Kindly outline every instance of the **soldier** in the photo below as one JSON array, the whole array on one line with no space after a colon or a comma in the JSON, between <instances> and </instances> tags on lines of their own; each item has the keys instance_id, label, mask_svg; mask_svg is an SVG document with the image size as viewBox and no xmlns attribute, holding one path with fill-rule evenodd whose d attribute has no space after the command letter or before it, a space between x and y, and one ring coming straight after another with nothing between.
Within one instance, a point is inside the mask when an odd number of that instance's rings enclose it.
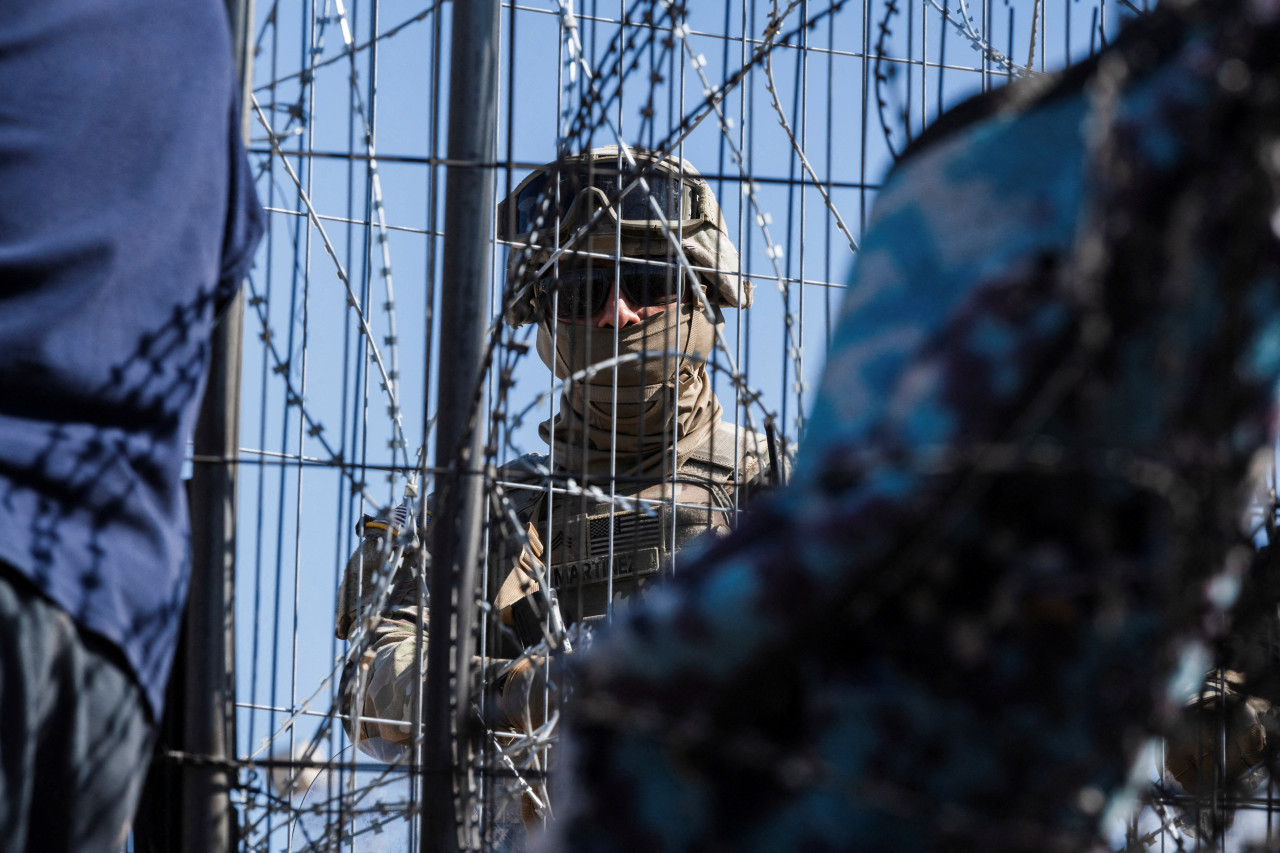
<instances>
[{"instance_id":1,"label":"soldier","mask_svg":"<svg viewBox=\"0 0 1280 853\"><path fill-rule=\"evenodd\" d=\"M516 246L509 258L506 321L514 326L536 322L538 356L565 383L558 413L539 428L551 454L528 454L502 467L490 532L489 564L498 589L493 601L505 630L487 651L516 664L498 663L492 692L498 725L527 729L543 724L545 708L526 705L535 679L534 657L523 653L545 639L558 643L557 623L573 629L604 618L614 602L631 597L671 571L677 551L707 531L724 534L758 490L785 477L785 457L756 431L726 422L706 365L723 327L722 308L751 306L751 288L738 274L738 259L711 189L690 164L672 156L610 146L548 164L527 177L499 207L499 236ZM346 639L355 624L379 614L361 659L365 689L349 678L365 720L352 735L361 749L384 760L394 758L409 743L422 667L418 639L425 636L425 611L419 603L421 552L410 546L382 606L376 576L386 561L383 540L408 526L402 515L364 523L365 542L349 562L339 601L337 636Z\"/></svg>"}]
</instances>

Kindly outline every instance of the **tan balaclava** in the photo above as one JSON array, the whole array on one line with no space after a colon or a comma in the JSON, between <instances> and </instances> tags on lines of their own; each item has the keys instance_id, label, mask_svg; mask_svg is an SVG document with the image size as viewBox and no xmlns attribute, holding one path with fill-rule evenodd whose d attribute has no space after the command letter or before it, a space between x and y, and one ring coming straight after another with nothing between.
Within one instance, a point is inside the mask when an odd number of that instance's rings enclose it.
<instances>
[{"instance_id":1,"label":"tan balaclava","mask_svg":"<svg viewBox=\"0 0 1280 853\"><path fill-rule=\"evenodd\" d=\"M723 411L711 388L705 363L723 326L720 307L750 307L753 287L739 274L739 260L710 186L686 160L656 152L605 146L546 165L528 178L502 205L498 220L516 225L515 211L520 204L541 205L546 200L522 196L522 189L546 171L617 170L621 159L633 158L639 169L679 177L691 189L694 205L682 222L669 221L667 232L649 222L602 217L600 227L583 234L578 229L597 207L568 204L565 220L554 219L531 235L508 234L514 246L507 264L512 296L507 306L506 320L513 325L538 321L537 350L560 380L588 372L567 383L556 418L540 425L541 437L554 447L557 466L574 473L599 476L667 476L710 439ZM554 262L581 265L585 256L606 269L616 257L625 262L648 258L672 266L679 278L696 276L716 314L713 321L703 312L703 301L692 294L657 315L616 330L618 365L594 371L588 369L615 357L615 330L550 320L534 296L536 276L551 272L554 244L562 248ZM637 208L629 202L627 216Z\"/></svg>"},{"instance_id":2,"label":"tan balaclava","mask_svg":"<svg viewBox=\"0 0 1280 853\"><path fill-rule=\"evenodd\" d=\"M617 476L653 476L671 472L708 441L722 415L722 407L712 389L705 362L724 323L712 324L690 297L651 317L616 330L618 364L593 371L589 368L614 359L615 330L556 321L554 351L551 325L545 320L538 325L537 351L560 380L586 372L567 383L556 418L540 425L540 436L554 447L558 467L595 476L609 476L612 462Z\"/></svg>"}]
</instances>

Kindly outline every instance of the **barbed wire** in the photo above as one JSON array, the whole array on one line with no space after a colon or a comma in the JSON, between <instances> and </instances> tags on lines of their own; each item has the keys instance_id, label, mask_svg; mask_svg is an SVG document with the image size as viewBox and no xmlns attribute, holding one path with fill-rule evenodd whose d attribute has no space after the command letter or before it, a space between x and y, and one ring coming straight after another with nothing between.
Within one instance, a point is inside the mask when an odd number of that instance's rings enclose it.
<instances>
[{"instance_id":1,"label":"barbed wire","mask_svg":"<svg viewBox=\"0 0 1280 853\"><path fill-rule=\"evenodd\" d=\"M853 229L842 216L831 191L807 157L803 123L790 123L775 76L774 51L785 48L804 50L800 36L826 18L833 20L847 4L839 1L814 11L801 0L772 0L759 44L749 44L744 25L741 67L727 67L714 76L705 55L704 33L690 29L688 6L668 0L629 4L621 18L599 22L618 29L600 38L604 48L598 50L593 40L597 35L570 0L559 0L538 14L556 14L565 72L563 109L552 111L557 133L556 150L561 155L604 136L621 144L656 134L658 151L676 153L709 116L734 168L720 171L740 178L741 212L750 235L758 235L765 260L763 274L750 274L744 250L742 279L773 279L788 309L783 313L784 393L803 400L804 355L796 336L803 318L789 309L794 288L811 283L788 275L782 263L795 244L775 227L750 163L752 137L738 135L749 121L746 107L740 116L731 110L730 95L747 90L752 71L758 68L787 148L804 171L798 182L810 182L818 191L835 228L855 253L860 249ZM395 423L390 472L409 476L426 468L410 466L401 417L396 321L388 235L395 228L387 222L371 117L355 62L355 55L430 18L442 8L439 0L388 30L359 42L342 0L331 0L313 21L319 34L305 69L277 77L257 88L261 92L289 81L299 80L303 90L296 105L255 105L259 123L268 131L272 158L284 163L304 209L289 214L308 217L308 226L319 234L347 291L349 310L379 372L390 406L385 417ZM488 531L490 548L518 549L529 542L516 510L519 492L534 489L561 497L581 498L622 511L652 512L660 504L620 495L544 462L531 464L524 479L510 478L498 458L520 454L520 431L571 382L582 381L626 363L627 356L604 361L559 382L553 379L530 399L517 393L517 373L530 348L530 328L515 329L502 321L516 281L504 280L497 308L485 331L482 378L474 390L471 428L486 432L484 482L497 508ZM323 225L338 218L319 214L306 194L280 143L302 129L303 106L318 69L343 61L351 63L348 79L360 138L350 157L369 161L368 221L342 220L374 230L387 293L386 320L390 341L375 342L371 306L358 300ZM418 804L410 797L401 802L364 806L376 790L414 776L418 769L406 763L388 765L378 782L356 777L354 758L340 753L328 762L333 768L349 767L351 790L305 806L294 805L262 788L244 790L268 812L330 820L319 832L303 827L304 850L335 850L355 839L377 834L418 814ZM327 662L328 670L316 692L280 711L284 716L248 751L253 758L300 731L303 723L322 711L325 693L332 694L345 666L360 659L367 648L409 541L389 538L368 580L373 603L361 612L343 655ZM553 714L545 724L519 731L486 728L482 768L494 782L495 803L531 794L547 806L545 750L556 734L557 719ZM330 445L319 417L297 393L288 353L280 352L271 332L270 307L259 288L251 287L249 303L262 330L262 356L284 388L285 405L299 407L309 438L315 439L361 499L376 507L357 466L343 461L343 453ZM726 382L746 413L748 426L777 417L777 408L759 386L748 381L752 370L718 333L714 356L703 360L718 381ZM969 45L986 60L1016 76L1027 72L991 46L991 34L978 30L965 3L954 13L931 0L919 5L940 12L944 25L961 33ZM560 258L589 256L573 246L580 233L561 242L542 235L549 247L533 237L509 248L512 253L528 252L528 257L550 250L550 259L538 262L543 271ZM1009 470L1014 466L1040 464L1008 446L971 449L984 471ZM1131 460L1125 473L1176 494L1185 486L1162 477L1163 472ZM269 835L266 814L255 814L247 826L253 830L252 849L271 848L285 825L273 826ZM662 235L672 249L680 276L694 279L709 271L691 264L680 250L679 235L666 228ZM327 737L340 737L332 723L343 715L331 707L302 754L311 755ZM623 108L624 90L643 93L632 111L639 115L639 131L630 123L625 138L617 116ZM659 94L680 91L679 107L663 132L658 132ZM320 61L327 25L343 30L339 53ZM352 827L346 818L363 810L386 815L367 826ZM545 637L541 644L526 649L518 661L554 654ZM494 630L496 612L481 594L473 603ZM1028 68L1034 63L1040 0L1035 0ZM643 173L619 195L632 191L650 195L651 187ZM540 588L547 590L546 565L539 562L532 568ZM686 106L682 88L689 71L689 85L702 95ZM485 709L482 689L473 712L482 720ZM273 130L266 117L267 112L277 121L284 114L283 129ZM499 669L481 675L482 685L501 674ZM507 4L512 19L526 8ZM421 743L422 732L415 724L412 743ZM651 351L649 357L671 356L673 352ZM876 54L887 53L884 34ZM398 188L390 181L385 188L394 197ZM792 15L800 10L800 23L792 27ZM970 464L974 459L956 459L947 463ZM927 808L927 803L909 803L910 808ZM521 267L516 279L534 269ZM428 240L440 237L419 229ZM897 123L892 116L882 115L882 121ZM776 72L785 79L785 65ZM659 726L669 721L652 718Z\"/></svg>"},{"instance_id":2,"label":"barbed wire","mask_svg":"<svg viewBox=\"0 0 1280 853\"><path fill-rule=\"evenodd\" d=\"M955 17L948 6L935 0L923 0L939 13L945 23L949 23L978 53L1004 70L1018 77L1026 76L1032 72L1032 68L1019 66L1001 52L997 50L982 36L973 23L966 0L956 0L960 9L960 17Z\"/></svg>"},{"instance_id":3,"label":"barbed wire","mask_svg":"<svg viewBox=\"0 0 1280 853\"><path fill-rule=\"evenodd\" d=\"M315 62L303 70L275 78L254 88L255 92L267 91L291 80L302 79L318 70L346 59L354 60L354 55L382 42L386 41L414 25L423 21L441 8L447 0L435 0L432 4L415 15L399 23L358 45L344 39L344 49L338 54L320 62ZM261 50L261 40L267 28L274 23L280 0L274 0L272 10L265 20L263 30L258 39L258 49ZM316 22L322 26L330 22L328 16L318 16Z\"/></svg>"},{"instance_id":4,"label":"barbed wire","mask_svg":"<svg viewBox=\"0 0 1280 853\"><path fill-rule=\"evenodd\" d=\"M323 224L319 218L309 196L279 145L263 110L255 97L252 101L252 107L259 122L269 135L273 152L280 161L294 184L299 198L306 209L309 220L321 238L324 248L334 264L337 276L346 290L349 307L355 315L359 332L363 335L370 349L370 354L381 378L383 390L388 399L388 412L394 434L390 447L407 451L407 442L404 435L400 404L396 396L395 385L387 368L358 296L354 292L351 281ZM272 354L277 360L276 367L286 375L289 370L288 361L280 361L277 354ZM318 421L311 421L309 425L315 437L321 434L323 427Z\"/></svg>"},{"instance_id":5,"label":"barbed wire","mask_svg":"<svg viewBox=\"0 0 1280 853\"><path fill-rule=\"evenodd\" d=\"M772 53L766 55L764 66L767 90L771 97L771 104L778 116L779 124L813 185L821 195L827 208L835 219L837 227L848 241L851 252L855 253L860 250L857 241L853 236L827 190L824 182L819 177L805 154L804 148L795 137L782 106L774 77L772 65ZM781 22L804 0L792 0L786 10L778 11L777 0L773 0L774 11L772 18ZM776 28L769 31L776 34Z\"/></svg>"}]
</instances>

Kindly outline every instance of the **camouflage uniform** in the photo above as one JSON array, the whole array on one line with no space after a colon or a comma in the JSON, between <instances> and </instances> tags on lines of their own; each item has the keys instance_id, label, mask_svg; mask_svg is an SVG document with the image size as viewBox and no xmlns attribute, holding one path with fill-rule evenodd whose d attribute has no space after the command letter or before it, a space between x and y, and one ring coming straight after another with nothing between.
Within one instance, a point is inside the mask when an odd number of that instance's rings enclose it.
<instances>
[{"instance_id":1,"label":"camouflage uniform","mask_svg":"<svg viewBox=\"0 0 1280 853\"><path fill-rule=\"evenodd\" d=\"M631 599L674 570L676 554L702 534L728 535L739 511L749 507L755 494L786 474L771 472L765 437L722 421L711 440L683 462L676 476L659 483L634 482L615 487L614 496L639 501L644 509L630 509L586 495L549 496L546 491L527 492L525 500L512 500L517 519L526 524L534 559L544 564L566 626L603 620L611 603ZM526 553L524 562L509 552L499 565L515 565L494 597L500 611L510 610L509 621L524 648L541 640L540 616L531 600L537 581ZM519 471L524 478L546 468L546 457L530 454L508 468L508 473Z\"/></svg>"},{"instance_id":2,"label":"camouflage uniform","mask_svg":"<svg viewBox=\"0 0 1280 853\"><path fill-rule=\"evenodd\" d=\"M548 520L546 490L512 489L510 485L538 487L559 479L548 469L546 456L530 453L500 469L498 480L508 484L509 505L525 536L497 536L509 527L497 513L493 519L490 561L502 582L492 599L508 632L490 647L489 654L501 660L514 658L544 639L541 625L547 616L536 593L538 571L545 571L555 591L564 628L587 625L604 618L610 604L629 599L673 572L675 553L700 534L725 535L754 495L785 475L786 468L772 472L763 436L722 421L712 440L693 454L667 482L621 485L614 494L644 503L648 509L628 509L586 496L557 496ZM362 525L364 542L349 560L339 595L336 635L347 640L363 614L379 610L361 656L365 682L359 748L383 761L396 759L410 739L408 720L416 719L418 674L425 672L428 613L418 597L424 587L422 549L410 544L392 576L387 595L386 566L401 530L369 517ZM349 702L356 671L350 668L339 693ZM430 541L428 524L417 531L418 541ZM515 705L502 711L517 720Z\"/></svg>"},{"instance_id":3,"label":"camouflage uniform","mask_svg":"<svg viewBox=\"0 0 1280 853\"><path fill-rule=\"evenodd\" d=\"M1280 3L1236 0L1202 5L1165 3L1096 58L1055 78L1032 80L979 98L944 117L897 163L875 205L791 487L728 539L710 546L669 586L655 592L580 657L569 721L568 814L545 846L572 851L1071 850L1096 846L1098 813L1123 784L1130 759L1163 709L1163 680L1180 639L1197 631L1207 577L1250 551L1239 531L1239 485L1252 451L1267 443L1280 357L1280 281L1275 220L1280 182Z\"/></svg>"},{"instance_id":4,"label":"camouflage uniform","mask_svg":"<svg viewBox=\"0 0 1280 853\"><path fill-rule=\"evenodd\" d=\"M544 708L525 717L536 674L527 652L545 639L548 625L582 626L603 618L613 603L634 596L673 570L676 552L704 533L725 535L756 492L786 478L786 455L754 430L725 422L704 365L719 326L721 307L749 307L752 288L738 276L738 259L709 186L688 163L635 149L630 153L649 180L649 197L633 193L611 200L640 171L608 171L620 159L617 147L604 147L545 167L531 175L500 209L500 220L521 218L548 233L547 195L522 191L552 174L564 193L588 163L591 169L563 213L568 234L587 216L609 213L617 225L580 234L577 249L606 254L620 244L623 258L670 263L671 279L683 288L685 275L695 270L700 293L685 290L658 315L615 333L596 329L584 342L568 324L556 324L532 287L536 270L551 263L551 251L538 246L536 229L523 250L513 251L508 267L513 286L505 317L513 325L539 321L538 353L561 380L609 358L625 338L640 357L628 374L622 365L568 381L557 416L540 428L556 456L528 454L500 469L488 536L491 596L504 630L491 633L485 662L498 727L525 728L542 724ZM388 761L401 754L411 735L407 720L416 719L426 642L421 549L396 537L404 525L371 520L364 526L365 543L350 560L339 596L336 635L346 640L357 621L377 613L340 691L348 714L355 694L364 722L347 730L363 751ZM650 198L686 205L675 223L683 265L675 265L671 237L644 225ZM407 548L389 582L383 569L397 542ZM571 478L594 488L590 493L553 494ZM571 250L555 263L568 269L577 261ZM554 590L556 605L541 586L544 576ZM420 523L417 538L425 542L431 533Z\"/></svg>"}]
</instances>

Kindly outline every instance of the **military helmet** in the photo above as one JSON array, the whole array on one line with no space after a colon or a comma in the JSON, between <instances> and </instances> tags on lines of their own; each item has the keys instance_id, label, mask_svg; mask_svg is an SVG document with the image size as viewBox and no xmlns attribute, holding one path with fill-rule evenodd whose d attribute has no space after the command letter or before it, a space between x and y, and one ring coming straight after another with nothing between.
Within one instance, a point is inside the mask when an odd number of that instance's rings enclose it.
<instances>
[{"instance_id":1,"label":"military helmet","mask_svg":"<svg viewBox=\"0 0 1280 853\"><path fill-rule=\"evenodd\" d=\"M532 172L498 207L498 236L512 246L507 265L508 301L505 320L513 326L539 319L534 286L554 258L561 263L581 263L584 257L614 261L620 247L624 260L664 258L675 265L681 254L707 287L712 300L722 306L746 308L752 304L752 285L739 275L739 259L710 186L688 161L651 150L609 145L559 159Z\"/></svg>"}]
</instances>

